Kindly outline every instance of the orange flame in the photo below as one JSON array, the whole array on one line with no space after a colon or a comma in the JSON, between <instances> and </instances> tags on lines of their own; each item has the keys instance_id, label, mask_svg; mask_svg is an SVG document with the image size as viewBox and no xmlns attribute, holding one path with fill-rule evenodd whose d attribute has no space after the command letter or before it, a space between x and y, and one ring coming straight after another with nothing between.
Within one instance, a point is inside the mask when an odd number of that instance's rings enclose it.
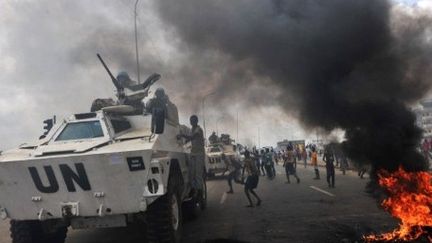
<instances>
[{"instance_id":1,"label":"orange flame","mask_svg":"<svg viewBox=\"0 0 432 243\"><path fill-rule=\"evenodd\" d=\"M385 233L378 235L370 235L363 237L366 242L412 241L424 236L428 237L429 241L432 242L432 236L428 235L428 231L432 225L432 174L425 172L407 172L400 167L399 170L393 173L383 172L379 174L379 184L388 191L389 197L382 202L382 206L394 216L401 221L399 228L391 232Z\"/></svg>"}]
</instances>

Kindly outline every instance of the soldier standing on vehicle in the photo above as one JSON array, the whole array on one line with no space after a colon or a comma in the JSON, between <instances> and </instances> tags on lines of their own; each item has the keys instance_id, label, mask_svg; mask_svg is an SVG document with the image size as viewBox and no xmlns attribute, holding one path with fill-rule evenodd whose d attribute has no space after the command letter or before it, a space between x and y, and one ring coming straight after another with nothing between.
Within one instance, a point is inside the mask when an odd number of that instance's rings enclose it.
<instances>
[{"instance_id":1,"label":"soldier standing on vehicle","mask_svg":"<svg viewBox=\"0 0 432 243\"><path fill-rule=\"evenodd\" d=\"M152 114L154 109L163 109L166 115L166 103L165 92L163 88L157 88L155 92L154 97L149 100L146 104L146 109L148 113Z\"/></svg>"},{"instance_id":2,"label":"soldier standing on vehicle","mask_svg":"<svg viewBox=\"0 0 432 243\"><path fill-rule=\"evenodd\" d=\"M191 184L192 188L196 190L195 193L203 190L203 183L204 185L203 175L205 170L204 167L205 154L204 141L203 131L198 124L198 118L195 114L190 117L190 123L192 127L191 134L189 135L182 134L178 135L179 138L184 137L187 141L191 141L191 150L189 168L189 172Z\"/></svg>"},{"instance_id":3,"label":"soldier standing on vehicle","mask_svg":"<svg viewBox=\"0 0 432 243\"><path fill-rule=\"evenodd\" d=\"M332 150L328 147L325 150L323 157L323 161L326 163L326 167L327 181L329 187L334 188L335 186L335 177L334 154Z\"/></svg>"},{"instance_id":4,"label":"soldier standing on vehicle","mask_svg":"<svg viewBox=\"0 0 432 243\"><path fill-rule=\"evenodd\" d=\"M249 193L250 193L255 197L257 201L256 206L260 206L261 202L261 200L254 190L255 188L256 190L259 180L259 170L250 154L248 150L246 150L244 154L245 157L243 170L242 173L242 179L244 176L246 170L248 176L247 176L244 189L246 195L249 202L249 206L248 204L247 207L254 207L254 205L251 198Z\"/></svg>"},{"instance_id":5,"label":"soldier standing on vehicle","mask_svg":"<svg viewBox=\"0 0 432 243\"><path fill-rule=\"evenodd\" d=\"M215 144L219 142L219 139L215 132L213 131L211 135L208 139L209 139L210 144Z\"/></svg>"}]
</instances>

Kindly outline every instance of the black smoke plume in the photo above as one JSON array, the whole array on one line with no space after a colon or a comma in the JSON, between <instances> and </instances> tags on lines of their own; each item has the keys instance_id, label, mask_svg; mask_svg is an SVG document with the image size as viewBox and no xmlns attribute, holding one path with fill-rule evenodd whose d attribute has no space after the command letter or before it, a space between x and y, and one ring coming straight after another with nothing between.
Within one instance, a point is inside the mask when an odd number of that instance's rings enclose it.
<instances>
[{"instance_id":1,"label":"black smoke plume","mask_svg":"<svg viewBox=\"0 0 432 243\"><path fill-rule=\"evenodd\" d=\"M190 52L196 59L190 61L196 69L204 68L206 62L199 58L210 52L215 52L225 57L225 64L236 72L236 79L228 79L219 85L223 88L236 86L237 81L253 76L257 78L250 83L260 82L275 84L281 91L260 99L276 101L287 112L297 114L304 125L310 128L320 127L329 131L340 127L347 132L344 146L350 157L358 161L372 164L374 170L382 168L393 170L402 165L409 170L425 170L428 164L416 150L421 138L421 130L415 126L415 117L407 106L426 95L432 84L432 44L430 40L432 22L429 15L420 11L413 15L405 13L386 0L370 0L366 1L350 0L274 0L270 1L252 0L223 1L219 0L163 0L156 3L160 16L182 40L185 52ZM242 88L247 90L248 86L243 81Z\"/></svg>"}]
</instances>

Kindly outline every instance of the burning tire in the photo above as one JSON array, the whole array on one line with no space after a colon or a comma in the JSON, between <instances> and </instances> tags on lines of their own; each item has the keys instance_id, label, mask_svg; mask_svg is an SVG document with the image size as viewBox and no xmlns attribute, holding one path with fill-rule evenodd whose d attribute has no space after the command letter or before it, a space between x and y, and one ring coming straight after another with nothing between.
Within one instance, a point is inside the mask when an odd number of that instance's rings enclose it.
<instances>
[{"instance_id":1,"label":"burning tire","mask_svg":"<svg viewBox=\"0 0 432 243\"><path fill-rule=\"evenodd\" d=\"M169 181L167 194L160 198L149 206L147 214L147 240L151 243L180 243L182 232L183 216L182 218L181 201L179 195L179 186L177 186L182 184L180 172L176 170L172 172Z\"/></svg>"},{"instance_id":2,"label":"burning tire","mask_svg":"<svg viewBox=\"0 0 432 243\"><path fill-rule=\"evenodd\" d=\"M41 222L37 221L18 221L12 220L10 224L11 224L10 231L11 233L12 243L64 243L67 235L67 226L59 227L54 230L49 232L45 232L44 228Z\"/></svg>"}]
</instances>

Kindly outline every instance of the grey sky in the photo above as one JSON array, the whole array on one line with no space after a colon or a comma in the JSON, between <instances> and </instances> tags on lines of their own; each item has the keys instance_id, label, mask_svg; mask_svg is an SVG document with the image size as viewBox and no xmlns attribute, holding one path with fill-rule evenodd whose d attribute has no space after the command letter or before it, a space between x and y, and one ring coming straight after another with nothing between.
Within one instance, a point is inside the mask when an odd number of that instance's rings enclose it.
<instances>
[{"instance_id":1,"label":"grey sky","mask_svg":"<svg viewBox=\"0 0 432 243\"><path fill-rule=\"evenodd\" d=\"M0 80L2 89L0 91L0 150L37 138L42 132L42 121L55 114L61 117L69 114L88 111L93 98L113 96L113 88L107 75L98 62L95 53L100 52L114 73L125 69L135 79L133 28L133 9L134 1L125 0L117 1L87 1L83 0L71 1L64 0L18 1L0 0ZM200 104L203 95L217 88L218 80L230 77L218 77L219 73L231 73L223 63L212 63L218 70L198 70L194 71L193 67L179 67L178 62L186 62L194 57L183 51L180 41L171 28L162 24L153 9L152 0L140 0L139 11L139 27L142 78L156 71L163 75L160 85L164 86L172 101L178 104L182 121L186 123L190 114L195 113L201 115ZM278 90L270 85L251 85L247 90L241 88L231 91L232 101L221 104L210 96L207 102L207 131L215 130L217 121L220 131L227 131L235 136L235 118L238 107L240 118L240 142L257 140L258 126L261 131L261 144L272 144L283 138L315 137L315 132L304 131L295 119L295 114L285 114L270 100L264 104L251 104L239 99L241 93L247 92L251 95L270 95ZM422 9L432 10L432 0L424 0L417 3ZM206 74L210 79L205 82L191 82L184 77L201 77ZM207 53L209 63L213 60L211 56L218 53ZM411 5L413 1L402 1ZM184 71L190 72L183 76Z\"/></svg>"}]
</instances>

